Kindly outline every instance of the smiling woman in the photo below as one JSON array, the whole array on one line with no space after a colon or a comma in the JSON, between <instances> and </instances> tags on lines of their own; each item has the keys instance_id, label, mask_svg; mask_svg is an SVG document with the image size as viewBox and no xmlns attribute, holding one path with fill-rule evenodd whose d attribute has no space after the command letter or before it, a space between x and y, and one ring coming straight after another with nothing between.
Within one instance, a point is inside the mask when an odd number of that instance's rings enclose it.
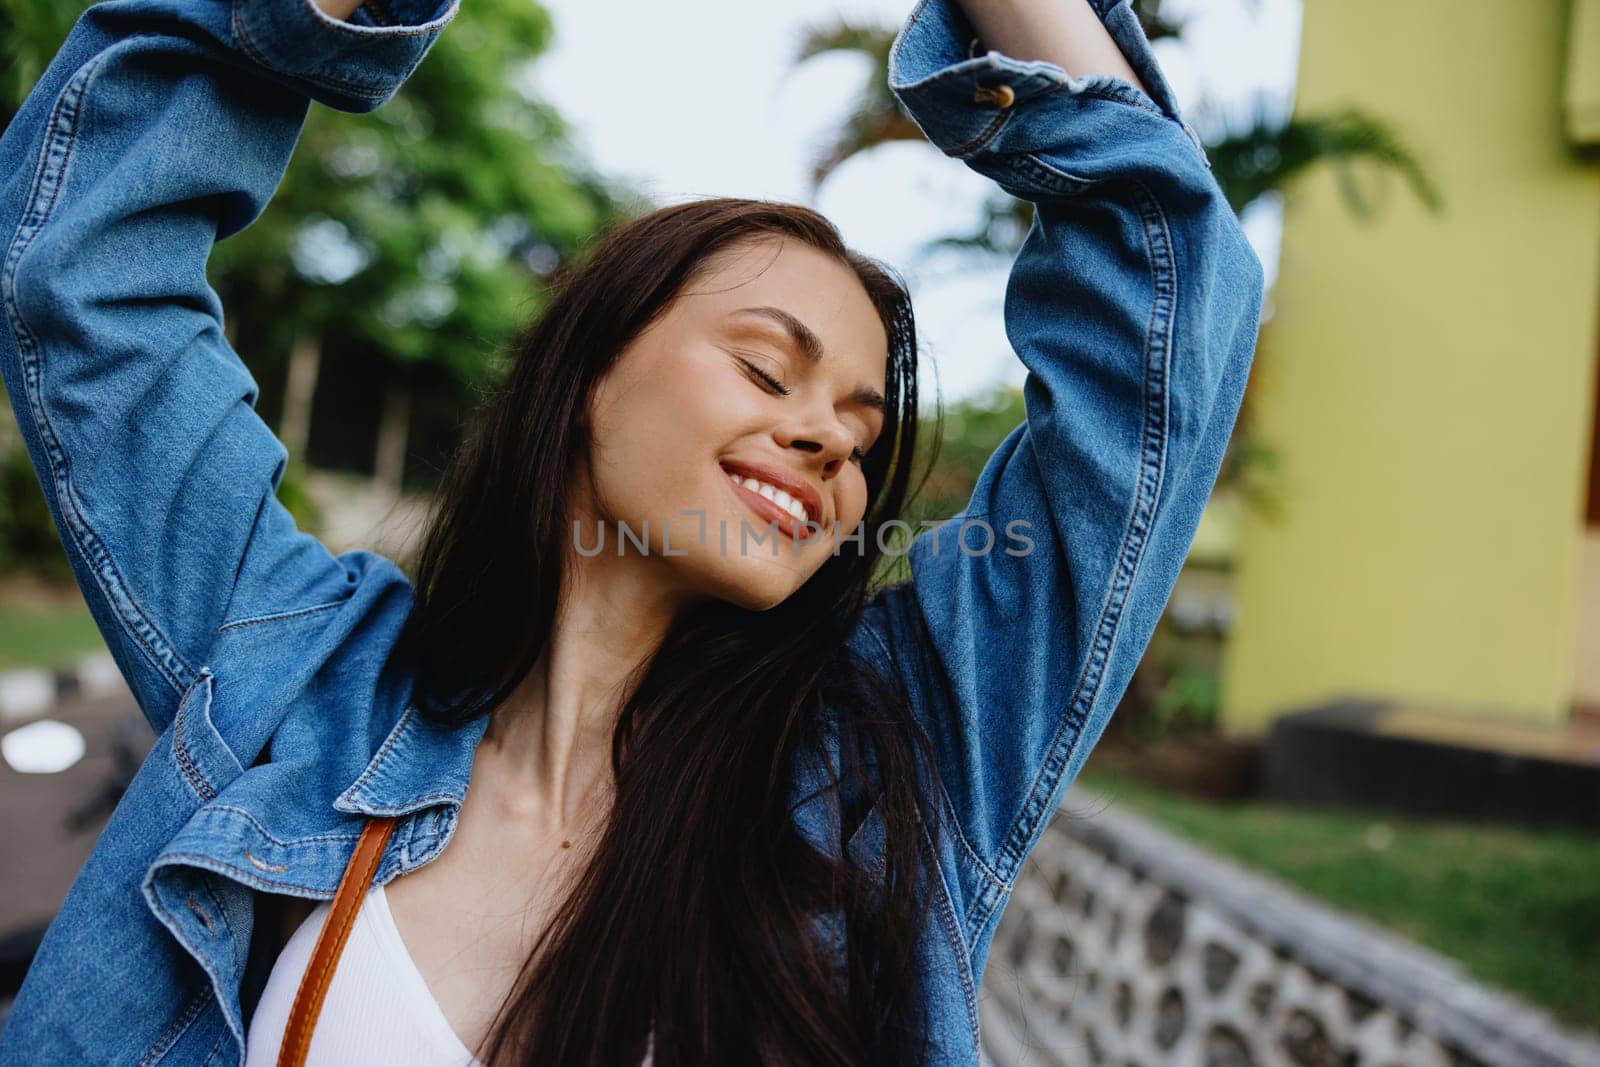
<instances>
[{"instance_id":1,"label":"smiling woman","mask_svg":"<svg viewBox=\"0 0 1600 1067\"><path fill-rule=\"evenodd\" d=\"M479 973L468 1001L493 1008L515 992L496 1038L559 1062L575 1021L607 1016L666 997L655 1018L695 1018L718 1001L689 976L759 964L766 992L738 994L746 1044L789 1041L760 1033L806 1026L805 1007L835 995L806 977L836 967L812 924L833 909L872 934L854 967L883 952L896 974L917 933L912 908L874 908L855 870L791 834L786 789L773 793L771 774L791 774L821 742L814 698L863 602L876 551L833 552L824 539L788 539L804 521L874 528L904 506L915 434L915 343L906 291L883 268L845 249L831 223L804 207L712 198L662 209L609 233L565 283L523 341L510 380L485 410L441 491L440 521L422 549L415 605L393 655L414 673L422 713L452 728L483 712L489 717L472 782L511 798L565 763L567 782L616 782L597 802L572 808L571 820L606 816L555 864L549 846L568 820L534 809L522 828L469 792L457 834L478 839L518 872L494 910L534 914L525 939L502 942L501 988ZM401 931L480 882L465 848L395 882L390 895ZM553 678L603 657L630 677L604 719L551 688ZM888 812L912 812L912 735L885 729L875 745L901 796ZM880 981L876 993L836 1007L888 1026L908 1007L903 988ZM611 957L627 961L623 1001L582 980ZM886 860L907 887L920 859L910 834ZM484 933L462 927L436 935L441 959ZM661 899L662 886L694 886L710 870L727 883ZM568 530L598 528L598 547L573 554ZM881 683L849 718L895 702ZM781 536L752 547L746 534L773 525ZM513 991L516 964L540 960ZM676 981L652 976L659 968L683 969ZM527 456L530 466L507 467L503 455ZM804 355L788 326L813 343Z\"/></svg>"},{"instance_id":2,"label":"smiling woman","mask_svg":"<svg viewBox=\"0 0 1600 1067\"><path fill-rule=\"evenodd\" d=\"M671 608L673 615L698 599L714 597L761 611L784 601L821 566L834 542L815 535L831 528L855 529L864 520L868 501L866 450L881 436L888 402L883 397L889 356L888 327L905 295L880 269L846 254L824 221L796 216L792 224L826 235L822 248L803 235L756 231L709 254L676 299L625 347L594 388L588 429L593 445L576 459L571 513L611 534L625 521L657 521L650 549L664 552L669 538L682 550L664 563L685 600ZM730 536L746 544L752 515L759 526L778 524L771 555L728 550ZM718 474L756 480L754 488ZM722 207L730 215L755 205ZM781 218L783 208L756 208Z\"/></svg>"},{"instance_id":3,"label":"smiling woman","mask_svg":"<svg viewBox=\"0 0 1600 1067\"><path fill-rule=\"evenodd\" d=\"M520 337L509 376L474 415L438 496L414 580L370 551L334 556L296 527L275 496L286 454L254 411L255 385L227 342L203 267L214 243L251 224L277 187L310 100L359 112L387 100L455 14L454 2L119 0L90 9L0 141L1 369L32 459L96 622L160 738L52 925L7 1020L0 1062L395 1063L425 1047L462 1062L668 1065L978 1062L977 992L998 917L1055 804L1104 728L1171 590L1221 461L1253 352L1262 275L1125 0L1061 0L1056 6L920 0L893 46L889 85L935 145L1036 207L1007 288L1006 332L1026 368L1026 416L990 458L963 513L911 541L909 581L880 588L873 576L916 482L917 344L909 297L892 270L848 249L829 220L799 205L716 197L662 207L604 234ZM1000 548L992 527L1026 531L1027 549Z\"/></svg>"}]
</instances>

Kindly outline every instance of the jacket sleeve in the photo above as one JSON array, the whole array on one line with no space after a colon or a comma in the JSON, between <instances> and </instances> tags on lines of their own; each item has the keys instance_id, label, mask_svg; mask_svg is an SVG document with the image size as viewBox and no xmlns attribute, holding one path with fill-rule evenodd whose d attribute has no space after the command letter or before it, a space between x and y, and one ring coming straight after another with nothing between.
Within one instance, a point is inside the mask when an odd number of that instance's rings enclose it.
<instances>
[{"instance_id":1,"label":"jacket sleeve","mask_svg":"<svg viewBox=\"0 0 1600 1067\"><path fill-rule=\"evenodd\" d=\"M990 456L962 513L917 535L908 552L912 578L877 595L861 626L902 679L933 748L960 846L987 884L1008 890L1056 804L1100 735L1149 640L1186 557L1235 422L1256 340L1264 277L1125 0L1090 0L1150 94L1111 74L1076 78L1046 61L1021 62L992 51L970 58L973 30L952 0L922 0L895 39L888 78L895 94L934 145L1035 207L1034 220L1010 271L1003 308L1007 336L1025 368L1025 418Z\"/></svg>"},{"instance_id":2,"label":"jacket sleeve","mask_svg":"<svg viewBox=\"0 0 1600 1067\"><path fill-rule=\"evenodd\" d=\"M296 525L275 497L287 453L254 410L258 386L223 336L221 306L204 273L212 245L255 220L278 186L312 98L346 111L368 111L393 94L455 12L455 0L375 0L345 23L331 20L306 0L118 0L93 6L80 20L0 140L0 293L6 319L0 331L0 372L45 497L93 616L152 726L162 731L206 660L220 626L340 600L356 577Z\"/></svg>"}]
</instances>

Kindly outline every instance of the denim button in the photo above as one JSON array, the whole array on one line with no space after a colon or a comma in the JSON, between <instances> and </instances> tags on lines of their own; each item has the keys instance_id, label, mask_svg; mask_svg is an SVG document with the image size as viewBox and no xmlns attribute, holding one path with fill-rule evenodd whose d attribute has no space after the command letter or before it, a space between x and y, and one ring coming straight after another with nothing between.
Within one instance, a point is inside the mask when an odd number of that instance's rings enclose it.
<instances>
[{"instance_id":1,"label":"denim button","mask_svg":"<svg viewBox=\"0 0 1600 1067\"><path fill-rule=\"evenodd\" d=\"M974 102L981 104L992 104L1002 109L1011 107L1015 100L1014 90L1008 85L1002 84L994 87L977 86L975 90Z\"/></svg>"}]
</instances>

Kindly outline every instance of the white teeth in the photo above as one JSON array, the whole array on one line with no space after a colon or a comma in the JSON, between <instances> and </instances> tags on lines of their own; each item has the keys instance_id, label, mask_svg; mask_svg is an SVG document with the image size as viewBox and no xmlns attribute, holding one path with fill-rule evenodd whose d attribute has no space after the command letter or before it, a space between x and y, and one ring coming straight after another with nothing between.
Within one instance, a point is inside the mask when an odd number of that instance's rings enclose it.
<instances>
[{"instance_id":1,"label":"white teeth","mask_svg":"<svg viewBox=\"0 0 1600 1067\"><path fill-rule=\"evenodd\" d=\"M745 477L729 472L729 476L735 483L760 495L781 507L801 522L808 520L808 513L804 504L784 491L753 478Z\"/></svg>"}]
</instances>

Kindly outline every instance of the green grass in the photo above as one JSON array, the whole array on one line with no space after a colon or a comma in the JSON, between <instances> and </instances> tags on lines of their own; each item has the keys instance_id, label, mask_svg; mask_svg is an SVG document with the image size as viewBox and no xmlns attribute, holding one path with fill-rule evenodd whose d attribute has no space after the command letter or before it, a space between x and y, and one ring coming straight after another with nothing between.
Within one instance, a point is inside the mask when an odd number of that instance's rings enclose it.
<instances>
[{"instance_id":1,"label":"green grass","mask_svg":"<svg viewBox=\"0 0 1600 1067\"><path fill-rule=\"evenodd\" d=\"M1307 811L1255 802L1217 804L1161 791L1122 775L1087 770L1079 780L1127 809L1150 816L1193 841L1271 875L1336 907L1364 916L1459 961L1472 976L1544 1007L1569 1025L1600 1029L1600 838L1575 832L1541 831L1406 819L1383 815Z\"/></svg>"},{"instance_id":2,"label":"green grass","mask_svg":"<svg viewBox=\"0 0 1600 1067\"><path fill-rule=\"evenodd\" d=\"M81 602L56 605L0 599L0 671L31 667L52 668L67 665L81 655L104 648L103 642L87 608Z\"/></svg>"}]
</instances>

